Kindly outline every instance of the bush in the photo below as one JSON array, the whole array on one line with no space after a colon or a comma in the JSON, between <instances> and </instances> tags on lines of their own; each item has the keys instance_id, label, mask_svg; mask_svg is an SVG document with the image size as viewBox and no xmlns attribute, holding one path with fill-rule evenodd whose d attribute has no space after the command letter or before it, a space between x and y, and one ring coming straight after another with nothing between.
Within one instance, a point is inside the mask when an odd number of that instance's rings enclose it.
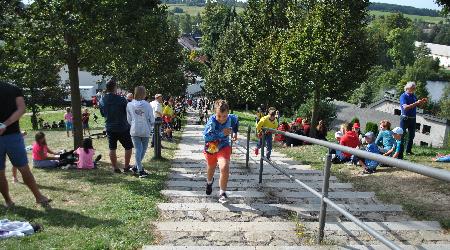
<instances>
[{"instance_id":1,"label":"bush","mask_svg":"<svg viewBox=\"0 0 450 250\"><path fill-rule=\"evenodd\" d=\"M172 11L174 13L184 13L184 10L183 9L179 7L175 7Z\"/></svg>"},{"instance_id":2,"label":"bush","mask_svg":"<svg viewBox=\"0 0 450 250\"><path fill-rule=\"evenodd\" d=\"M331 102L326 100L321 100L319 104L319 120L323 120L325 123L328 128L332 122L337 116L337 109L335 105ZM304 104L299 107L296 113L296 117L308 118L310 121L312 117L313 100L314 99L310 98Z\"/></svg>"},{"instance_id":3,"label":"bush","mask_svg":"<svg viewBox=\"0 0 450 250\"><path fill-rule=\"evenodd\" d=\"M371 122L367 122L366 125L365 133L369 132L370 131L374 133L376 135L377 135L379 131L378 126L378 124L376 123Z\"/></svg>"}]
</instances>

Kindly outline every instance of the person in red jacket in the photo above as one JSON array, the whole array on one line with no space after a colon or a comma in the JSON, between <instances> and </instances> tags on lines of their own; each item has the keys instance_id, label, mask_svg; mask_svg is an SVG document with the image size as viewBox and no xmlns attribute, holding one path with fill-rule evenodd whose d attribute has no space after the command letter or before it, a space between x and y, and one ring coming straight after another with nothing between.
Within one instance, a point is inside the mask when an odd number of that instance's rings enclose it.
<instances>
[{"instance_id":1,"label":"person in red jacket","mask_svg":"<svg viewBox=\"0 0 450 250\"><path fill-rule=\"evenodd\" d=\"M352 125L347 123L343 125L344 127L344 136L341 138L340 142L340 146L341 145L353 148L357 148L360 144L359 138L356 132L352 130ZM335 157L333 157L333 161L334 163L338 163L347 162L351 160L352 155L348 153L339 151L337 151Z\"/></svg>"}]
</instances>

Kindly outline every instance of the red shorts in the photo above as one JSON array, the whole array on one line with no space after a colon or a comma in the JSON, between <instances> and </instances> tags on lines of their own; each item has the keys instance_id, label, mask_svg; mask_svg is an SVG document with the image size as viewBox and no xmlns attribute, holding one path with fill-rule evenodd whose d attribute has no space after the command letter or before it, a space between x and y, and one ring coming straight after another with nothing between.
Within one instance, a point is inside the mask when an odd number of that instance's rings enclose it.
<instances>
[{"instance_id":1,"label":"red shorts","mask_svg":"<svg viewBox=\"0 0 450 250\"><path fill-rule=\"evenodd\" d=\"M231 156L232 150L230 146L225 146L227 147L222 148L219 152L212 154L204 152L204 153L208 166L216 166L218 162L219 159L231 160Z\"/></svg>"}]
</instances>

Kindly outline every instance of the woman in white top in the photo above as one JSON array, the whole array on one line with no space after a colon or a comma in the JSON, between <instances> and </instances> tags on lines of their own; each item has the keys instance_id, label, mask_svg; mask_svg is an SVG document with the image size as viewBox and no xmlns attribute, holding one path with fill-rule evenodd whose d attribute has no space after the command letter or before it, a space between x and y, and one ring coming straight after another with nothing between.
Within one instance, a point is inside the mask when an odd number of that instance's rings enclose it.
<instances>
[{"instance_id":1,"label":"woman in white top","mask_svg":"<svg viewBox=\"0 0 450 250\"><path fill-rule=\"evenodd\" d=\"M146 152L153 127L154 122L154 118L153 111L151 105L145 100L146 94L146 89L142 86L135 87L134 100L128 103L127 108L127 119L129 124L131 125L130 132L135 149L135 156L136 166L132 170L136 173L138 173L140 178L144 178L148 176L143 167L142 162Z\"/></svg>"}]
</instances>

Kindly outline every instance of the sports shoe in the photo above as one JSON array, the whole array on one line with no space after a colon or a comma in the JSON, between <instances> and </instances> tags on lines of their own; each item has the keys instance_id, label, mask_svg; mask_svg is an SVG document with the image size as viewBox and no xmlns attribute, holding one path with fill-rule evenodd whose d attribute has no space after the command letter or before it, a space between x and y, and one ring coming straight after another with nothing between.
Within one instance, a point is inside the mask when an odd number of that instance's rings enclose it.
<instances>
[{"instance_id":1,"label":"sports shoe","mask_svg":"<svg viewBox=\"0 0 450 250\"><path fill-rule=\"evenodd\" d=\"M148 177L149 174L144 170L143 170L139 172L139 178L144 178Z\"/></svg>"},{"instance_id":2,"label":"sports shoe","mask_svg":"<svg viewBox=\"0 0 450 250\"><path fill-rule=\"evenodd\" d=\"M133 173L134 174L138 174L139 172L136 166L133 166L131 169L131 170Z\"/></svg>"},{"instance_id":3,"label":"sports shoe","mask_svg":"<svg viewBox=\"0 0 450 250\"><path fill-rule=\"evenodd\" d=\"M254 153L256 154L254 155L259 155L259 148L255 148Z\"/></svg>"},{"instance_id":4,"label":"sports shoe","mask_svg":"<svg viewBox=\"0 0 450 250\"><path fill-rule=\"evenodd\" d=\"M212 187L214 182L214 178L213 177L211 184L206 183L206 193L207 195L211 195L212 191Z\"/></svg>"},{"instance_id":5,"label":"sports shoe","mask_svg":"<svg viewBox=\"0 0 450 250\"><path fill-rule=\"evenodd\" d=\"M229 201L228 197L226 193L222 193L219 197L219 203L224 204L228 203Z\"/></svg>"},{"instance_id":6,"label":"sports shoe","mask_svg":"<svg viewBox=\"0 0 450 250\"><path fill-rule=\"evenodd\" d=\"M96 163L100 161L102 157L102 155L100 154L98 155L97 156L94 161Z\"/></svg>"}]
</instances>

